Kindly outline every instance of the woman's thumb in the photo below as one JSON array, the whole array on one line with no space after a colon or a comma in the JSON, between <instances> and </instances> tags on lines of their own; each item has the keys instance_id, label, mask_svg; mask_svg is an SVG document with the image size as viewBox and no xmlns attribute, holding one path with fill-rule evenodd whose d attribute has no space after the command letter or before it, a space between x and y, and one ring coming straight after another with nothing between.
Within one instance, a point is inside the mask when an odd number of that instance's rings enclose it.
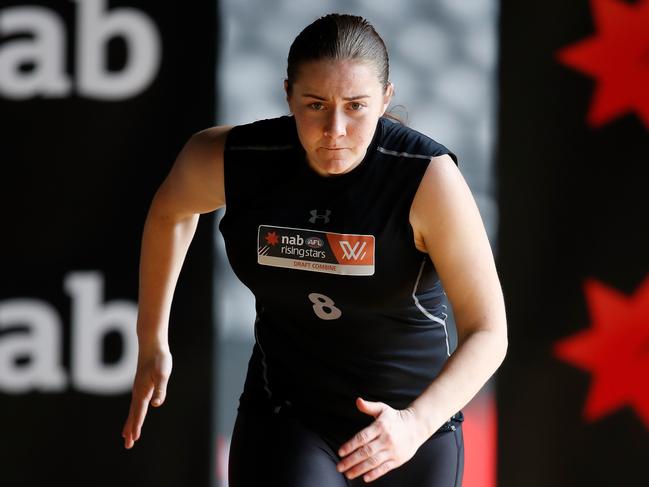
<instances>
[{"instance_id":1,"label":"woman's thumb","mask_svg":"<svg viewBox=\"0 0 649 487\"><path fill-rule=\"evenodd\" d=\"M372 416L376 416L382 412L384 408L384 404L380 402L367 401L358 396L356 403L358 408L363 412Z\"/></svg>"},{"instance_id":2,"label":"woman's thumb","mask_svg":"<svg viewBox=\"0 0 649 487\"><path fill-rule=\"evenodd\" d=\"M151 405L156 407L162 405L165 399L166 395L167 384L168 380L166 379L161 379L156 386L154 390L153 396L151 401Z\"/></svg>"}]
</instances>

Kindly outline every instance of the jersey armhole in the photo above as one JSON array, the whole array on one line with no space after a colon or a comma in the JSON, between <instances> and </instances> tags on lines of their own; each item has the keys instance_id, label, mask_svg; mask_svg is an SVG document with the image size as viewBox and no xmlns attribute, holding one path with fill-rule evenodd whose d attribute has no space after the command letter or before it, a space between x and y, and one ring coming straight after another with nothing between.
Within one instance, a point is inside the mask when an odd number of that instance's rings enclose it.
<instances>
[{"instance_id":1,"label":"jersey armhole","mask_svg":"<svg viewBox=\"0 0 649 487\"><path fill-rule=\"evenodd\" d=\"M230 149L233 142L232 139L232 133L237 130L239 126L235 124L225 135L225 139L223 143L223 180L225 200L225 206L224 210L227 211L228 203L233 201L233 197L232 193L237 184L232 184L232 179L237 177L233 173L232 165L235 161L231 160L232 151Z\"/></svg>"},{"instance_id":2,"label":"jersey armhole","mask_svg":"<svg viewBox=\"0 0 649 487\"><path fill-rule=\"evenodd\" d=\"M449 150L446 150L448 151L439 155L445 155L443 154L449 155L454 162L457 167L459 168L459 163L458 158L455 153Z\"/></svg>"}]
</instances>

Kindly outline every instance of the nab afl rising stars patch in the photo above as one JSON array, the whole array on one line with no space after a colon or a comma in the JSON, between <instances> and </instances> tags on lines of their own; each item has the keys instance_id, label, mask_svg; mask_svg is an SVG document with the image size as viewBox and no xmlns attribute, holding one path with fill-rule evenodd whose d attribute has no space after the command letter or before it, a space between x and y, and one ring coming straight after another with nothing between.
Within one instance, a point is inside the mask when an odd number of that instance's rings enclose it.
<instances>
[{"instance_id":1,"label":"nab afl rising stars patch","mask_svg":"<svg viewBox=\"0 0 649 487\"><path fill-rule=\"evenodd\" d=\"M373 235L365 235L345 234L276 226L260 225L258 229L258 264L269 266L344 275L369 276L374 274L375 268L374 252L375 246L375 239Z\"/></svg>"}]
</instances>

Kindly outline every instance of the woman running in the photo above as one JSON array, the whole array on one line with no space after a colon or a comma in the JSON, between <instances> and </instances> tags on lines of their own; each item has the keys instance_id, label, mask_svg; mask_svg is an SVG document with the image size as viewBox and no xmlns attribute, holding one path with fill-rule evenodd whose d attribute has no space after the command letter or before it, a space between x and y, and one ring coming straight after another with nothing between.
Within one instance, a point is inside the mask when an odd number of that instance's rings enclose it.
<instances>
[{"instance_id":1,"label":"woman running","mask_svg":"<svg viewBox=\"0 0 649 487\"><path fill-rule=\"evenodd\" d=\"M164 402L172 361L167 338L168 319L174 287L200 215L226 206L220 225L231 267L256 298L255 339L232 437L229 462L230 487L273 485L290 487L355 486L373 481L376 486L445 487L461 485L463 466L462 410L502 363L508 346L504 301L491 249L477 206L457 164L456 156L432 138L392 120L386 112L393 93L385 44L365 18L331 13L313 22L301 32L290 47L285 88L290 115L234 126L216 126L197 133L187 142L152 202L143 233L138 324L139 358L129 415L122 432L127 449L138 439L149 404L157 407ZM453 307L458 337L458 348L451 354L444 301L445 294Z\"/></svg>"}]
</instances>

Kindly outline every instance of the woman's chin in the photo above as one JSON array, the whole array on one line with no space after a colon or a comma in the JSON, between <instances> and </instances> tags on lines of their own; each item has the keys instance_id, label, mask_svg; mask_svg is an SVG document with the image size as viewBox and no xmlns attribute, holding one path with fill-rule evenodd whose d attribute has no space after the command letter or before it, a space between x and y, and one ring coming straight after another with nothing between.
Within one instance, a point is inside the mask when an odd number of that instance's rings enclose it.
<instances>
[{"instance_id":1,"label":"woman's chin","mask_svg":"<svg viewBox=\"0 0 649 487\"><path fill-rule=\"evenodd\" d=\"M353 168L355 164L350 160L346 158L338 158L336 159L332 159L321 161L316 162L315 164L311 164L315 171L322 175L326 176L330 175L333 176L343 174L349 171Z\"/></svg>"}]
</instances>

